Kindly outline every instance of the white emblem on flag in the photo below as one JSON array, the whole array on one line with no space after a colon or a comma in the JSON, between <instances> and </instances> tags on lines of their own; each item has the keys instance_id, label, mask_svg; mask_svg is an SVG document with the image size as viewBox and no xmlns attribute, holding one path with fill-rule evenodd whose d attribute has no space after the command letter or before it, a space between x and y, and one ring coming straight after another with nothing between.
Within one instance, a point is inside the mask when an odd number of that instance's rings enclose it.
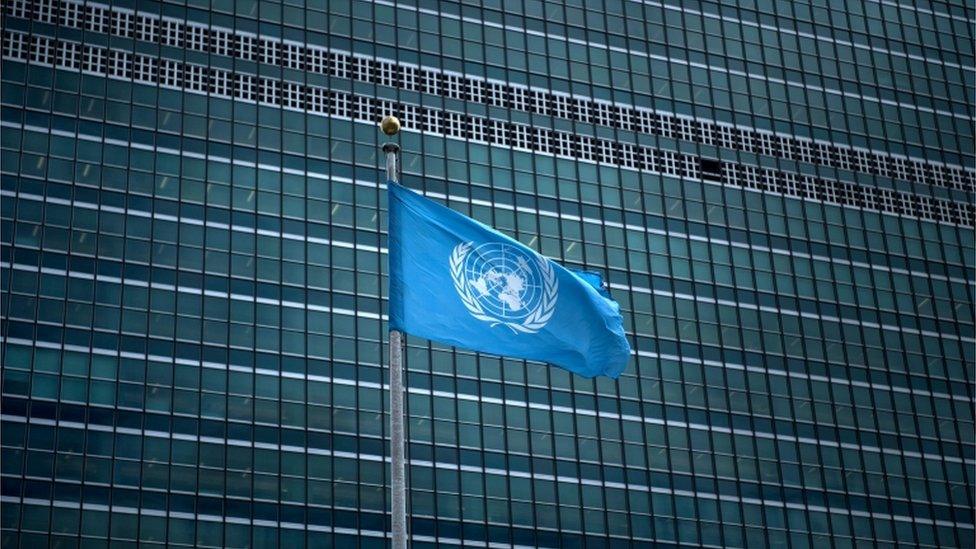
<instances>
[{"instance_id":1,"label":"white emblem on flag","mask_svg":"<svg viewBox=\"0 0 976 549\"><path fill-rule=\"evenodd\" d=\"M540 256L510 244L493 242L474 247L472 241L455 246L450 257L450 266L455 288L466 308L476 319L488 322L493 326L502 324L516 332L533 333L543 328L553 315L558 293L558 280L551 262Z\"/></svg>"}]
</instances>

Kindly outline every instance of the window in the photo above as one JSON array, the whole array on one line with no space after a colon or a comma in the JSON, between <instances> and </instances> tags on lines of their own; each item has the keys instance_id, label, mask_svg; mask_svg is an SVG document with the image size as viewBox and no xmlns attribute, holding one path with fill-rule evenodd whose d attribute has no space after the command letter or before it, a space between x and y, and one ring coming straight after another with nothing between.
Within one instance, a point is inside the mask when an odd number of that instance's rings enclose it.
<instances>
[{"instance_id":1,"label":"window","mask_svg":"<svg viewBox=\"0 0 976 549\"><path fill-rule=\"evenodd\" d=\"M584 123L591 123L590 102L581 98L573 98L574 110L574 114L577 120L578 121Z\"/></svg>"},{"instance_id":2,"label":"window","mask_svg":"<svg viewBox=\"0 0 976 549\"><path fill-rule=\"evenodd\" d=\"M303 59L303 47L298 44L287 42L281 44L285 67L297 70L303 70L304 66Z\"/></svg>"},{"instance_id":3,"label":"window","mask_svg":"<svg viewBox=\"0 0 976 549\"><path fill-rule=\"evenodd\" d=\"M136 55L134 59L134 78L139 81L157 83L157 61L155 57L143 55Z\"/></svg>"},{"instance_id":4,"label":"window","mask_svg":"<svg viewBox=\"0 0 976 549\"><path fill-rule=\"evenodd\" d=\"M300 84L289 82L283 82L283 100L282 105L287 108L300 110L304 110L302 87Z\"/></svg>"},{"instance_id":5,"label":"window","mask_svg":"<svg viewBox=\"0 0 976 549\"><path fill-rule=\"evenodd\" d=\"M3 56L9 58L22 60L27 58L26 34L15 32L8 32L4 34L3 47Z\"/></svg>"},{"instance_id":6,"label":"window","mask_svg":"<svg viewBox=\"0 0 976 549\"><path fill-rule=\"evenodd\" d=\"M81 69L81 49L80 44L73 42L65 42L63 41L58 44L58 65L64 67L74 69Z\"/></svg>"},{"instance_id":7,"label":"window","mask_svg":"<svg viewBox=\"0 0 976 549\"><path fill-rule=\"evenodd\" d=\"M96 46L85 45L84 49L82 70L95 73L104 73L104 69L106 58L104 49Z\"/></svg>"},{"instance_id":8,"label":"window","mask_svg":"<svg viewBox=\"0 0 976 549\"><path fill-rule=\"evenodd\" d=\"M226 56L231 56L235 55L235 51L234 36L231 32L219 29L211 29L210 35L211 37L211 52L217 55Z\"/></svg>"},{"instance_id":9,"label":"window","mask_svg":"<svg viewBox=\"0 0 976 549\"><path fill-rule=\"evenodd\" d=\"M511 99L511 108L517 110L523 111L527 110L527 101L528 89L518 86L509 86L509 90Z\"/></svg>"},{"instance_id":10,"label":"window","mask_svg":"<svg viewBox=\"0 0 976 549\"><path fill-rule=\"evenodd\" d=\"M35 6L35 18L40 22L52 24L56 24L58 20L57 11L57 0L39 0Z\"/></svg>"},{"instance_id":11,"label":"window","mask_svg":"<svg viewBox=\"0 0 976 549\"><path fill-rule=\"evenodd\" d=\"M257 84L257 77L247 74L239 73L235 73L235 80L236 96L240 99L247 101L258 101Z\"/></svg>"},{"instance_id":12,"label":"window","mask_svg":"<svg viewBox=\"0 0 976 549\"><path fill-rule=\"evenodd\" d=\"M115 50L110 50L109 55L108 75L114 77L128 79L132 77L132 53Z\"/></svg>"},{"instance_id":13,"label":"window","mask_svg":"<svg viewBox=\"0 0 976 549\"><path fill-rule=\"evenodd\" d=\"M209 80L206 67L188 64L185 67L185 83L186 89L190 91L203 92L207 91L209 87Z\"/></svg>"},{"instance_id":14,"label":"window","mask_svg":"<svg viewBox=\"0 0 976 549\"><path fill-rule=\"evenodd\" d=\"M555 150L555 154L565 157L573 157L573 138L572 134L561 132L554 132Z\"/></svg>"},{"instance_id":15,"label":"window","mask_svg":"<svg viewBox=\"0 0 976 549\"><path fill-rule=\"evenodd\" d=\"M511 137L512 139L512 147L527 150L531 150L530 133L531 127L521 124L513 124Z\"/></svg>"},{"instance_id":16,"label":"window","mask_svg":"<svg viewBox=\"0 0 976 549\"><path fill-rule=\"evenodd\" d=\"M53 39L42 36L35 35L31 37L33 42L31 50L30 61L42 64L47 64L49 65L54 63L54 43Z\"/></svg>"},{"instance_id":17,"label":"window","mask_svg":"<svg viewBox=\"0 0 976 549\"><path fill-rule=\"evenodd\" d=\"M169 59L159 59L159 83L164 86L176 88L182 88L182 73L180 63Z\"/></svg>"},{"instance_id":18,"label":"window","mask_svg":"<svg viewBox=\"0 0 976 549\"><path fill-rule=\"evenodd\" d=\"M549 93L543 90L534 89L530 90L532 105L532 111L538 114L545 115L549 115L550 111L548 101Z\"/></svg>"},{"instance_id":19,"label":"window","mask_svg":"<svg viewBox=\"0 0 976 549\"><path fill-rule=\"evenodd\" d=\"M118 11L111 11L112 27L112 33L118 36L129 38L134 36L135 17L133 13Z\"/></svg>"},{"instance_id":20,"label":"window","mask_svg":"<svg viewBox=\"0 0 976 549\"><path fill-rule=\"evenodd\" d=\"M593 106L595 122L597 124L607 126L613 126L612 105L608 103L600 102L594 102Z\"/></svg>"},{"instance_id":21,"label":"window","mask_svg":"<svg viewBox=\"0 0 976 549\"><path fill-rule=\"evenodd\" d=\"M326 89L318 87L310 87L309 92L310 104L309 109L313 112L323 114L329 112L328 103L328 94Z\"/></svg>"},{"instance_id":22,"label":"window","mask_svg":"<svg viewBox=\"0 0 976 549\"><path fill-rule=\"evenodd\" d=\"M423 85L422 92L434 95L440 95L440 73L431 70L423 69L421 71Z\"/></svg>"},{"instance_id":23,"label":"window","mask_svg":"<svg viewBox=\"0 0 976 549\"><path fill-rule=\"evenodd\" d=\"M349 78L349 57L343 54L332 52L331 51L330 56L331 65L330 70L332 76L343 78Z\"/></svg>"},{"instance_id":24,"label":"window","mask_svg":"<svg viewBox=\"0 0 976 549\"><path fill-rule=\"evenodd\" d=\"M570 96L561 94L554 93L552 97L554 116L561 118L571 118L571 105L572 99Z\"/></svg>"},{"instance_id":25,"label":"window","mask_svg":"<svg viewBox=\"0 0 976 549\"><path fill-rule=\"evenodd\" d=\"M259 41L260 46L259 51L260 56L259 59L261 63L275 65L279 64L281 43L267 39L261 38Z\"/></svg>"},{"instance_id":26,"label":"window","mask_svg":"<svg viewBox=\"0 0 976 549\"><path fill-rule=\"evenodd\" d=\"M236 38L237 44L237 52L241 59L248 61L255 61L258 59L257 50L257 39L254 35L239 33Z\"/></svg>"},{"instance_id":27,"label":"window","mask_svg":"<svg viewBox=\"0 0 976 549\"><path fill-rule=\"evenodd\" d=\"M109 28L109 10L103 7L87 4L86 7L86 30L97 33L107 33Z\"/></svg>"},{"instance_id":28,"label":"window","mask_svg":"<svg viewBox=\"0 0 976 549\"><path fill-rule=\"evenodd\" d=\"M485 82L479 79L467 79L468 87L468 96L466 100L477 103L485 103Z\"/></svg>"},{"instance_id":29,"label":"window","mask_svg":"<svg viewBox=\"0 0 976 549\"><path fill-rule=\"evenodd\" d=\"M274 105L281 105L281 81L265 78L259 78L259 101Z\"/></svg>"},{"instance_id":30,"label":"window","mask_svg":"<svg viewBox=\"0 0 976 549\"><path fill-rule=\"evenodd\" d=\"M321 48L309 47L307 51L308 55L308 70L311 72L321 74L327 74L327 69L329 56L327 50Z\"/></svg>"},{"instance_id":31,"label":"window","mask_svg":"<svg viewBox=\"0 0 976 549\"><path fill-rule=\"evenodd\" d=\"M330 93L332 100L331 105L332 109L331 114L333 115L347 118L351 116L349 102L349 98L347 94L341 92L331 91Z\"/></svg>"},{"instance_id":32,"label":"window","mask_svg":"<svg viewBox=\"0 0 976 549\"><path fill-rule=\"evenodd\" d=\"M486 125L486 120L485 118L474 116L476 117L471 117L469 128L470 128L471 139L474 141L485 142L487 141Z\"/></svg>"},{"instance_id":33,"label":"window","mask_svg":"<svg viewBox=\"0 0 976 549\"><path fill-rule=\"evenodd\" d=\"M400 66L400 81L403 89L411 91L418 91L418 68L413 66Z\"/></svg>"},{"instance_id":34,"label":"window","mask_svg":"<svg viewBox=\"0 0 976 549\"><path fill-rule=\"evenodd\" d=\"M62 7L60 15L60 24L63 26L73 28L81 28L84 9L84 4L72 2L61 2Z\"/></svg>"},{"instance_id":35,"label":"window","mask_svg":"<svg viewBox=\"0 0 976 549\"><path fill-rule=\"evenodd\" d=\"M445 117L446 129L445 134L451 137L460 138L466 137L465 118L464 114L453 112L447 112Z\"/></svg>"},{"instance_id":36,"label":"window","mask_svg":"<svg viewBox=\"0 0 976 549\"><path fill-rule=\"evenodd\" d=\"M169 19L162 19L160 23L161 43L164 45L177 47L181 46L181 24L177 21Z\"/></svg>"},{"instance_id":37,"label":"window","mask_svg":"<svg viewBox=\"0 0 976 549\"><path fill-rule=\"evenodd\" d=\"M393 63L380 60L382 61L377 61L377 71L378 75L377 82L380 85L391 87L397 87L397 81L398 71Z\"/></svg>"},{"instance_id":38,"label":"window","mask_svg":"<svg viewBox=\"0 0 976 549\"><path fill-rule=\"evenodd\" d=\"M463 100L466 98L464 77L454 74L443 74L446 96L453 99Z\"/></svg>"},{"instance_id":39,"label":"window","mask_svg":"<svg viewBox=\"0 0 976 549\"><path fill-rule=\"evenodd\" d=\"M8 15L12 17L21 18L25 19L30 17L30 4L28 0L12 0L6 3L6 10Z\"/></svg>"},{"instance_id":40,"label":"window","mask_svg":"<svg viewBox=\"0 0 976 549\"><path fill-rule=\"evenodd\" d=\"M137 19L136 32L136 38L141 41L156 42L159 40L159 21L157 18L144 15L139 15Z\"/></svg>"},{"instance_id":41,"label":"window","mask_svg":"<svg viewBox=\"0 0 976 549\"><path fill-rule=\"evenodd\" d=\"M490 105L498 107L506 107L506 92L507 86L501 82L493 81L487 81L488 101Z\"/></svg>"},{"instance_id":42,"label":"window","mask_svg":"<svg viewBox=\"0 0 976 549\"><path fill-rule=\"evenodd\" d=\"M441 120L442 112L434 109L422 109L423 119L423 124L422 128L424 132L440 133L442 125Z\"/></svg>"}]
</instances>

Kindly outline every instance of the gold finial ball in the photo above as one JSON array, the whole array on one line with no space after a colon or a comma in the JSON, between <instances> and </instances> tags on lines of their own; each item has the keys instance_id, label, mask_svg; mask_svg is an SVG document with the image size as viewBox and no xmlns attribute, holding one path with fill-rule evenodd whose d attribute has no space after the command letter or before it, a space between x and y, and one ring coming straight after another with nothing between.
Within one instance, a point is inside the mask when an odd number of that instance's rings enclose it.
<instances>
[{"instance_id":1,"label":"gold finial ball","mask_svg":"<svg viewBox=\"0 0 976 549\"><path fill-rule=\"evenodd\" d=\"M398 118L392 115L388 115L383 118L380 124L381 129L386 135L391 136L396 135L400 130L401 124Z\"/></svg>"}]
</instances>

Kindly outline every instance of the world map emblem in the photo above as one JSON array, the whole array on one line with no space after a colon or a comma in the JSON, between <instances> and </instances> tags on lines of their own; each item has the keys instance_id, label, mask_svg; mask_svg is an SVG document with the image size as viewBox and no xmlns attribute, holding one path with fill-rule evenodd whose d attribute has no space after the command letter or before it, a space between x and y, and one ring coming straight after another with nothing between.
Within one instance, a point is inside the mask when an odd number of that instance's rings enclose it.
<instances>
[{"instance_id":1,"label":"world map emblem","mask_svg":"<svg viewBox=\"0 0 976 549\"><path fill-rule=\"evenodd\" d=\"M465 242L455 247L450 257L450 267L455 288L462 302L474 318L487 322L492 326L504 325L518 333L535 333L544 327L553 315L558 294L558 280L552 263L543 257L514 245L500 242L492 242L475 246L473 242Z\"/></svg>"}]
</instances>

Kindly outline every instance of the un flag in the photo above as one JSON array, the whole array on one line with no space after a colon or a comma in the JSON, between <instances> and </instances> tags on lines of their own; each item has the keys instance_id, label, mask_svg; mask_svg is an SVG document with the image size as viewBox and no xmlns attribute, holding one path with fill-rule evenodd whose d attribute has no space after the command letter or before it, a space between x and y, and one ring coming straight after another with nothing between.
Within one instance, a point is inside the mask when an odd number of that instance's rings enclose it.
<instances>
[{"instance_id":1,"label":"un flag","mask_svg":"<svg viewBox=\"0 0 976 549\"><path fill-rule=\"evenodd\" d=\"M593 273L575 274L503 234L393 182L388 182L389 195L390 327L426 339L488 353L547 362L586 377L603 375L615 378L625 369L630 353L617 304L601 288Z\"/></svg>"}]
</instances>

